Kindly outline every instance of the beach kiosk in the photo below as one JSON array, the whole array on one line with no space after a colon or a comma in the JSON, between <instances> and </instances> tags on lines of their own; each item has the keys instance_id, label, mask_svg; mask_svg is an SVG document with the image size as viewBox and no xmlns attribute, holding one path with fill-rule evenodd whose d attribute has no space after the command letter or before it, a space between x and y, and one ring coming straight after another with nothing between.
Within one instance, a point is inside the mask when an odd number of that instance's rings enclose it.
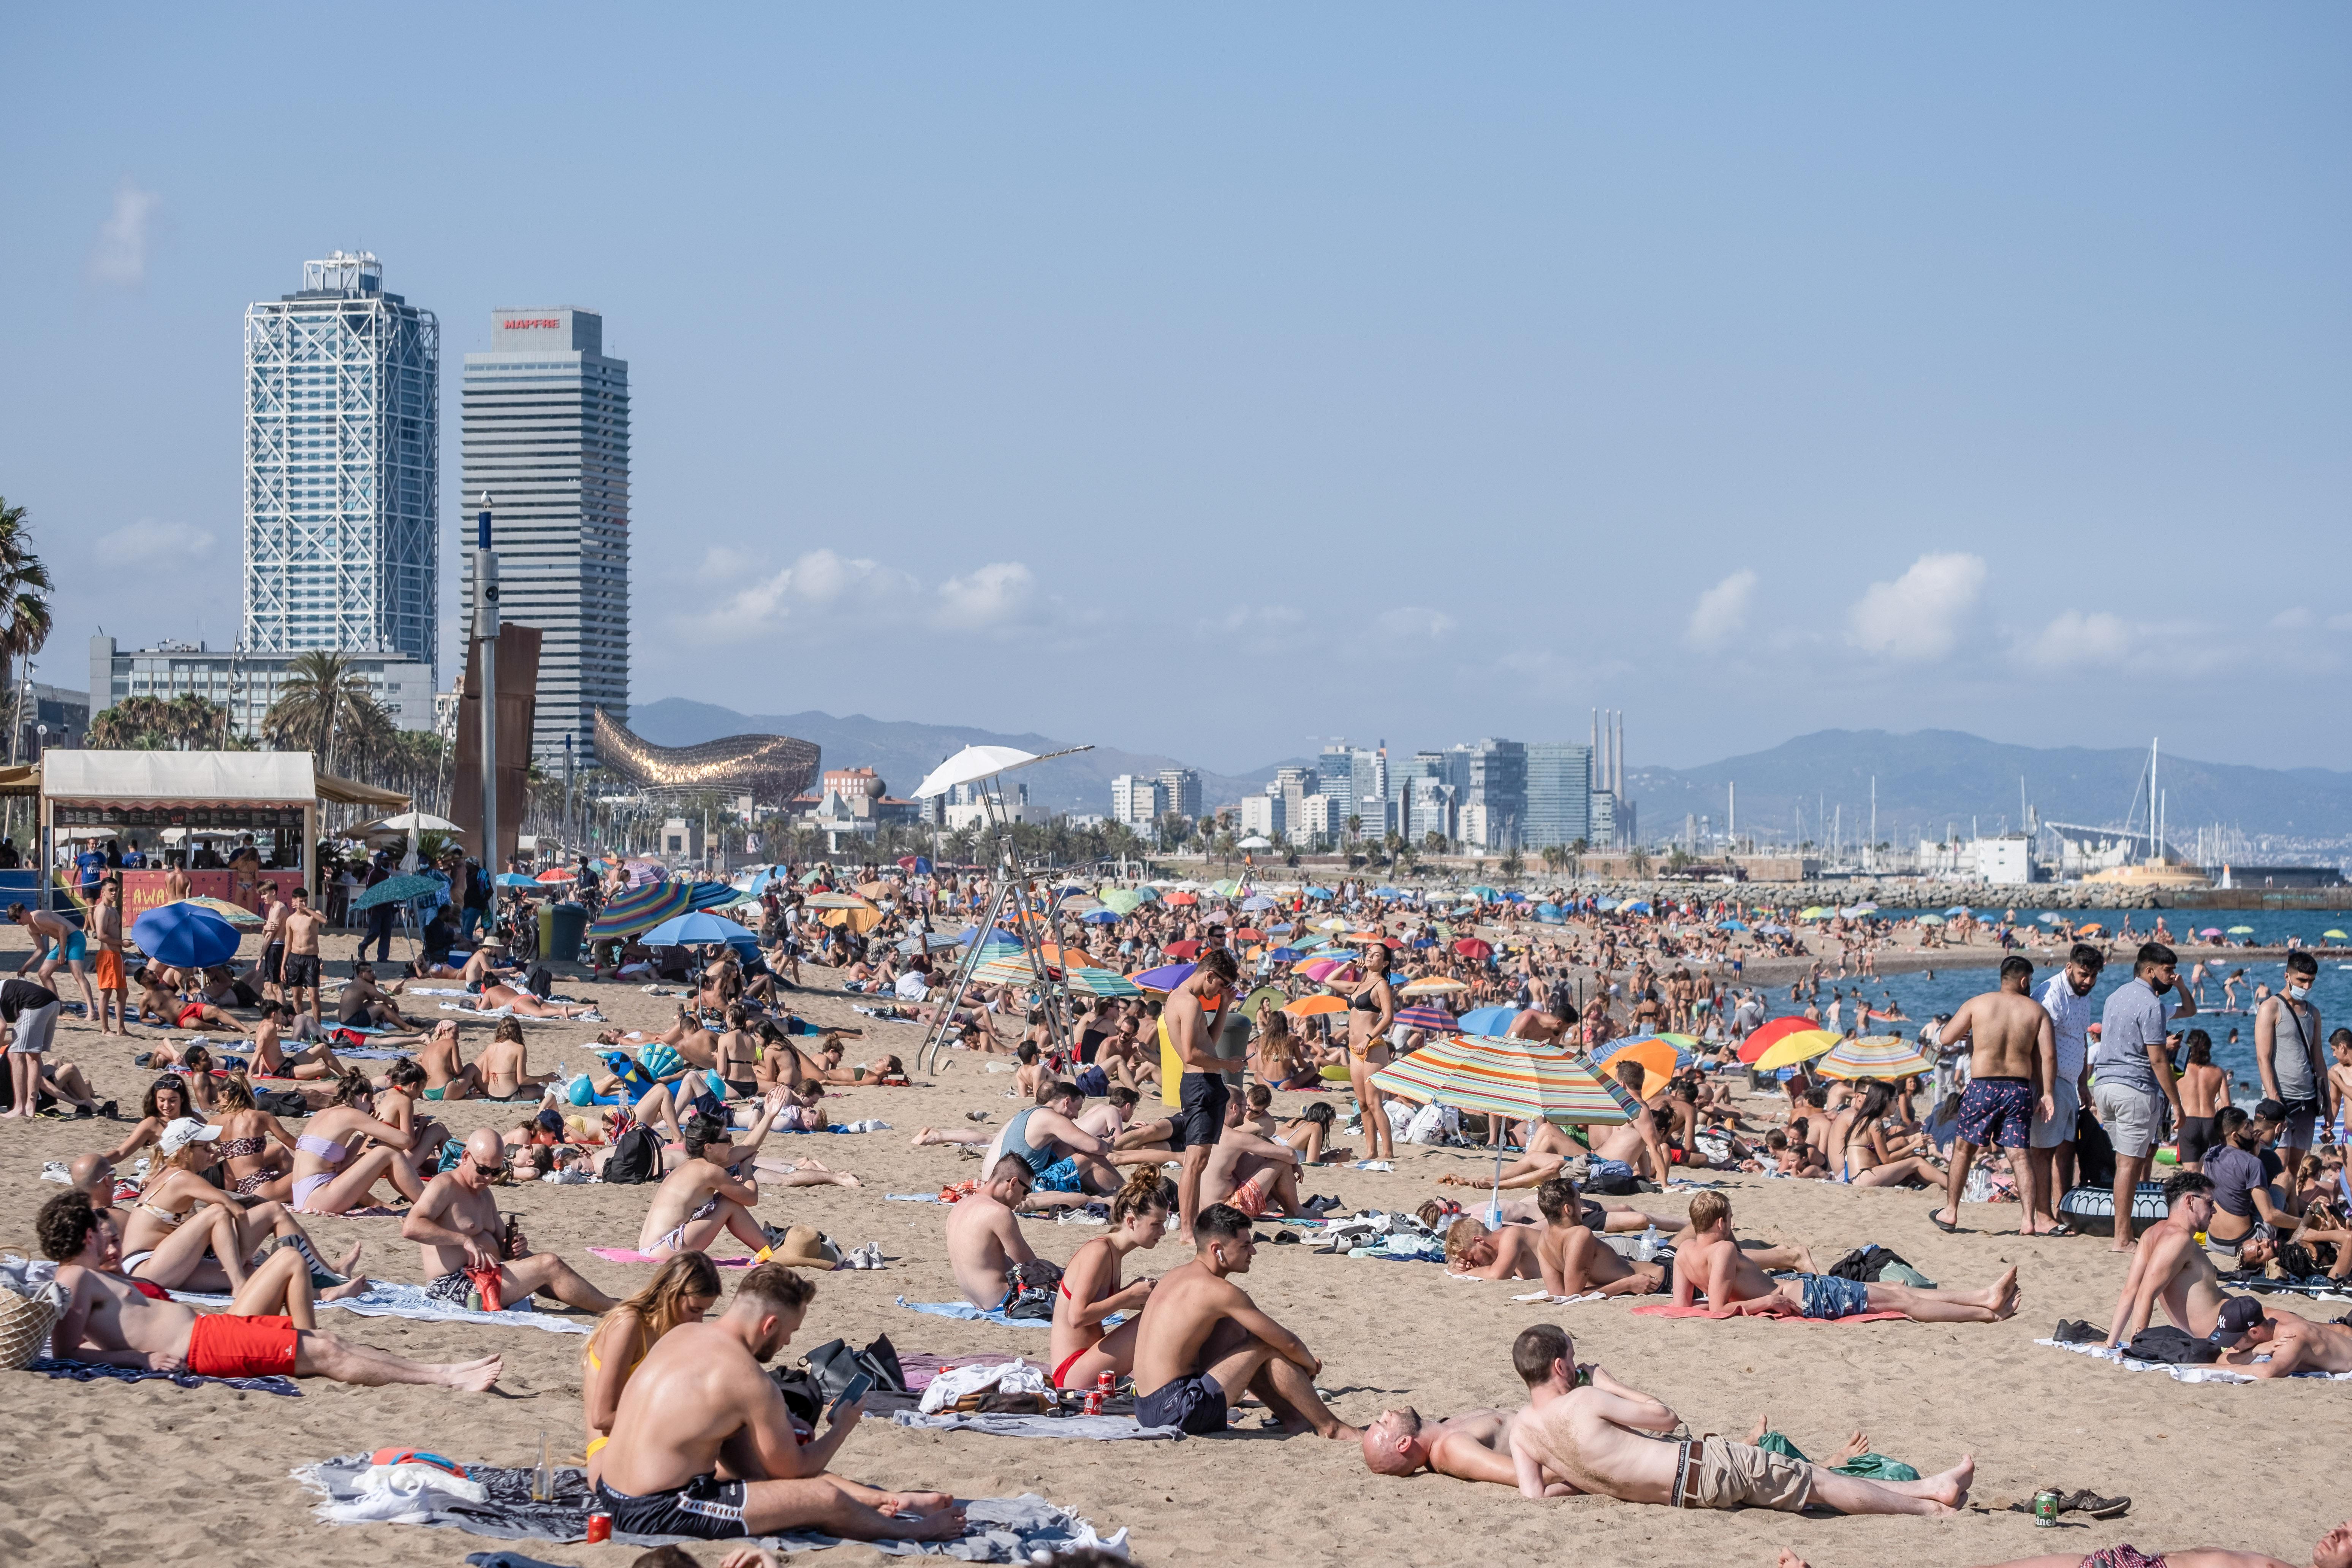
<instances>
[{"instance_id":1,"label":"beach kiosk","mask_svg":"<svg viewBox=\"0 0 2352 1568\"><path fill-rule=\"evenodd\" d=\"M150 861L149 868L122 870L125 924L166 900L167 861L187 868L193 893L258 910L261 881L274 882L282 898L297 886L314 887L321 804L349 805L377 812L405 808L410 801L398 793L317 773L309 752L58 750L47 752L38 765L40 867L56 868L61 848L79 839L117 839L127 851L135 843ZM79 906L79 890L69 871L57 881L59 906Z\"/></svg>"}]
</instances>

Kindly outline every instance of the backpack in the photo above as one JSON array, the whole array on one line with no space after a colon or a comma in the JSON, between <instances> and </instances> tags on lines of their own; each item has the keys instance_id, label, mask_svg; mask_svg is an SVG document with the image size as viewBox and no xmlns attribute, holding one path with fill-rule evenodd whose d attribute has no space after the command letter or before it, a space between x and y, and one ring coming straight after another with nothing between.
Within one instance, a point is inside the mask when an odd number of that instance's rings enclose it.
<instances>
[{"instance_id":1,"label":"backpack","mask_svg":"<svg viewBox=\"0 0 2352 1568\"><path fill-rule=\"evenodd\" d=\"M287 1118L304 1118L311 1113L308 1101L299 1092L267 1089L254 1090L255 1108L275 1117Z\"/></svg>"},{"instance_id":2,"label":"backpack","mask_svg":"<svg viewBox=\"0 0 2352 1568\"><path fill-rule=\"evenodd\" d=\"M2078 1184L2112 1189L2116 1173L2116 1159L2112 1144L2093 1110L2086 1105L2078 1113L2075 1139Z\"/></svg>"},{"instance_id":3,"label":"backpack","mask_svg":"<svg viewBox=\"0 0 2352 1568\"><path fill-rule=\"evenodd\" d=\"M1017 1320L1050 1321L1053 1316L1055 1292L1064 1270L1047 1259L1034 1259L1014 1265L1009 1274L1015 1292L1002 1309L1007 1318Z\"/></svg>"},{"instance_id":4,"label":"backpack","mask_svg":"<svg viewBox=\"0 0 2352 1568\"><path fill-rule=\"evenodd\" d=\"M1907 1261L1890 1249L1875 1245L1870 1245L1848 1253L1827 1271L1832 1277L1863 1283L1881 1282L1883 1269L1891 1265L1909 1269Z\"/></svg>"},{"instance_id":5,"label":"backpack","mask_svg":"<svg viewBox=\"0 0 2352 1568\"><path fill-rule=\"evenodd\" d=\"M545 965L540 965L532 970L526 984L528 991L542 1001L551 997L553 983L553 974Z\"/></svg>"},{"instance_id":6,"label":"backpack","mask_svg":"<svg viewBox=\"0 0 2352 1568\"><path fill-rule=\"evenodd\" d=\"M608 1184L640 1184L660 1179L661 1167L661 1145L658 1134L645 1125L635 1125L615 1140L602 1177Z\"/></svg>"}]
</instances>

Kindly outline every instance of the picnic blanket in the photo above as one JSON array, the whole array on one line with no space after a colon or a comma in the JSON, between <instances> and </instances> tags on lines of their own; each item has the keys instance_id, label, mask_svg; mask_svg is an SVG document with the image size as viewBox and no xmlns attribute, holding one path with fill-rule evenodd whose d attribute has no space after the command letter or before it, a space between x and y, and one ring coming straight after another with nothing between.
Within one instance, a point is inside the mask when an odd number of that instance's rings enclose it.
<instances>
[{"instance_id":1,"label":"picnic blanket","mask_svg":"<svg viewBox=\"0 0 2352 1568\"><path fill-rule=\"evenodd\" d=\"M1509 1298L1515 1302L1542 1302L1553 1305L1577 1304L1607 1299L1602 1292L1596 1291L1569 1296L1554 1296L1539 1289L1534 1292ZM1450 1275L1451 1278L1470 1278L1465 1276Z\"/></svg>"},{"instance_id":2,"label":"picnic blanket","mask_svg":"<svg viewBox=\"0 0 2352 1568\"><path fill-rule=\"evenodd\" d=\"M2234 1369L2215 1364L2184 1364L2144 1361L2126 1356L2122 1351L2096 1343L2067 1343L2050 1339L2040 1339L2035 1343L2086 1355L2128 1371L2167 1371L2176 1382L2187 1384L2248 1384L2262 1381ZM2333 1373L2315 1370L2292 1373L2289 1377L2352 1382L2352 1372Z\"/></svg>"},{"instance_id":3,"label":"picnic blanket","mask_svg":"<svg viewBox=\"0 0 2352 1568\"><path fill-rule=\"evenodd\" d=\"M343 1310L357 1315L530 1327L551 1332L586 1334L592 1331L593 1320L579 1321L533 1310L510 1309L494 1312L471 1310L430 1299L422 1285L380 1281L372 1282L369 1289L355 1297L314 1302L318 1310ZM231 1303L231 1296L173 1292L174 1300L226 1310Z\"/></svg>"},{"instance_id":4,"label":"picnic blanket","mask_svg":"<svg viewBox=\"0 0 2352 1568\"><path fill-rule=\"evenodd\" d=\"M1050 1320L1042 1319L1013 1319L998 1310L983 1310L965 1301L934 1302L913 1302L899 1295L897 1299L897 1306L926 1314L964 1321L985 1321L1009 1327L1044 1329L1051 1328Z\"/></svg>"},{"instance_id":5,"label":"picnic blanket","mask_svg":"<svg viewBox=\"0 0 2352 1568\"><path fill-rule=\"evenodd\" d=\"M440 1010L485 1018L514 1018L524 1024L564 1024L600 1023L604 1021L602 1015L593 1008L570 1018L537 1016L519 1014L509 1005L492 1009L480 1009L456 1003L441 1003Z\"/></svg>"},{"instance_id":6,"label":"picnic blanket","mask_svg":"<svg viewBox=\"0 0 2352 1568\"><path fill-rule=\"evenodd\" d=\"M1729 1309L1718 1310L1696 1305L1685 1307L1669 1304L1654 1304L1633 1308L1634 1315L1673 1318L1727 1319L1738 1315ZM1885 1311L1858 1313L1837 1319L1810 1319L1790 1314L1775 1314L1759 1321L1797 1321L1814 1323L1851 1324L1875 1321L1906 1321L1901 1312Z\"/></svg>"},{"instance_id":7,"label":"picnic blanket","mask_svg":"<svg viewBox=\"0 0 2352 1568\"><path fill-rule=\"evenodd\" d=\"M552 1500L532 1501L530 1469L466 1466L471 1486L447 1489L404 1485L362 1452L296 1468L291 1477L321 1499L314 1510L319 1518L336 1523L398 1523L455 1529L490 1538L576 1542L583 1541L590 1495L582 1468L558 1468ZM1025 1563L1091 1546L1125 1555L1126 1531L1101 1538L1086 1520L1034 1494L964 1500L969 1531L958 1540L944 1542L877 1542L873 1549L889 1555L939 1555L969 1562ZM752 1539L774 1551L803 1552L841 1544L841 1539L811 1531ZM614 1531L615 1543L649 1547L676 1542L700 1544L682 1536L644 1536Z\"/></svg>"},{"instance_id":8,"label":"picnic blanket","mask_svg":"<svg viewBox=\"0 0 2352 1568\"><path fill-rule=\"evenodd\" d=\"M997 1436L1031 1438L1109 1440L1153 1440L1181 1439L1183 1432L1174 1426L1145 1427L1133 1415L1052 1415L943 1412L927 1415L918 1411L899 1410L891 1415L897 1426L930 1430L976 1431Z\"/></svg>"},{"instance_id":9,"label":"picnic blanket","mask_svg":"<svg viewBox=\"0 0 2352 1568\"><path fill-rule=\"evenodd\" d=\"M660 1263L667 1261L667 1258L641 1252L633 1249L593 1247L588 1249L593 1255L609 1261L623 1263ZM753 1258L746 1257L710 1259L714 1266L721 1268L748 1268L754 1262Z\"/></svg>"},{"instance_id":10,"label":"picnic blanket","mask_svg":"<svg viewBox=\"0 0 2352 1568\"><path fill-rule=\"evenodd\" d=\"M54 1379L82 1381L111 1380L135 1383L153 1379L163 1379L187 1389L213 1383L240 1390L300 1397L300 1390L295 1379L278 1375L219 1378L182 1372L166 1372L77 1361L62 1360L44 1355L34 1360L24 1369Z\"/></svg>"}]
</instances>

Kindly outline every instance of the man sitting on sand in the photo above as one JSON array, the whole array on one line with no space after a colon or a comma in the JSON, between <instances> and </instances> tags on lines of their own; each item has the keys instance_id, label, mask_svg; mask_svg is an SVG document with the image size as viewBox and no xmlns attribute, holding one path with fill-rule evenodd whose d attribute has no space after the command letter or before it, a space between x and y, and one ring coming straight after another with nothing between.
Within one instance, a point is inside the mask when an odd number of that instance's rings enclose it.
<instances>
[{"instance_id":1,"label":"man sitting on sand","mask_svg":"<svg viewBox=\"0 0 2352 1568\"><path fill-rule=\"evenodd\" d=\"M494 1178L508 1173L512 1153L496 1128L479 1128L468 1136L457 1167L435 1176L401 1224L403 1237L419 1244L427 1296L449 1305L464 1307L474 1272L498 1271L501 1301L516 1308L532 1292L545 1291L570 1308L602 1314L618 1303L582 1277L557 1254L531 1255L525 1236L501 1219L490 1185Z\"/></svg>"},{"instance_id":2,"label":"man sitting on sand","mask_svg":"<svg viewBox=\"0 0 2352 1568\"><path fill-rule=\"evenodd\" d=\"M964 1514L951 1498L937 1492L885 1492L828 1473L825 1468L863 1412L859 1403L838 1407L825 1431L802 1441L776 1384L763 1371L800 1326L815 1287L787 1268L765 1263L748 1271L726 1311L714 1320L680 1323L660 1337L629 1377L618 1404L594 1488L594 1509L611 1515L615 1534L732 1539L805 1529L856 1540L946 1540L964 1533Z\"/></svg>"},{"instance_id":3,"label":"man sitting on sand","mask_svg":"<svg viewBox=\"0 0 2352 1568\"><path fill-rule=\"evenodd\" d=\"M86 1193L71 1190L44 1203L36 1221L43 1254L59 1265L56 1279L68 1293L67 1304L52 1335L52 1353L61 1360L218 1377L318 1376L360 1385L411 1384L480 1392L495 1384L502 1365L497 1354L460 1363L420 1363L316 1331L309 1260L294 1247L279 1248L249 1275L226 1312L199 1315L150 1282L137 1281L121 1272L121 1234L111 1215L93 1208Z\"/></svg>"},{"instance_id":4,"label":"man sitting on sand","mask_svg":"<svg viewBox=\"0 0 2352 1568\"><path fill-rule=\"evenodd\" d=\"M1537 1238L1536 1254L1548 1294L1559 1297L1660 1293L1667 1288L1670 1262L1630 1262L1601 1240L1588 1220L1574 1183L1555 1177L1538 1187L1536 1199L1544 1225Z\"/></svg>"},{"instance_id":5,"label":"man sitting on sand","mask_svg":"<svg viewBox=\"0 0 2352 1568\"><path fill-rule=\"evenodd\" d=\"M1684 1508L1732 1509L1747 1504L1796 1513L1815 1505L1847 1514L1948 1515L1964 1503L1974 1474L1971 1458L1939 1475L1910 1482L1873 1482L1717 1436L1659 1440L1681 1426L1681 1418L1663 1403L1623 1384L1598 1365L1578 1366L1566 1331L1547 1323L1524 1331L1513 1346L1514 1365L1529 1389L1530 1407L1514 1425L1514 1464L1522 1496L1542 1498L1555 1477L1579 1490L1622 1500Z\"/></svg>"},{"instance_id":6,"label":"man sitting on sand","mask_svg":"<svg viewBox=\"0 0 2352 1568\"><path fill-rule=\"evenodd\" d=\"M2195 1237L2210 1220L2215 1208L2212 1180L2202 1173L2179 1170L2163 1184L2168 1213L2141 1234L2112 1316L2107 1347L2123 1346L2150 1324L2155 1306L2160 1301L2171 1324L2200 1338L2213 1332L2225 1300L2216 1268ZM2249 1242L2250 1262L2257 1267L2268 1261L2270 1242Z\"/></svg>"},{"instance_id":7,"label":"man sitting on sand","mask_svg":"<svg viewBox=\"0 0 2352 1568\"><path fill-rule=\"evenodd\" d=\"M953 1205L945 1225L949 1262L966 1300L984 1310L998 1310L1009 1302L1016 1290L1010 1275L1016 1265L1035 1262L1035 1254L1019 1230L1016 1212L1031 1193L1034 1175L1026 1162L1008 1153L998 1160L980 1186Z\"/></svg>"},{"instance_id":8,"label":"man sitting on sand","mask_svg":"<svg viewBox=\"0 0 2352 1568\"><path fill-rule=\"evenodd\" d=\"M2282 1378L2300 1372L2352 1373L2352 1327L2306 1319L2297 1314L2267 1315L2252 1297L2236 1297L2224 1303L2211 1338L2227 1351L2221 1363L2258 1379Z\"/></svg>"},{"instance_id":9,"label":"man sitting on sand","mask_svg":"<svg viewBox=\"0 0 2352 1568\"><path fill-rule=\"evenodd\" d=\"M1226 1203L1255 1220L1269 1213L1283 1216L1302 1215L1298 1187L1299 1154L1286 1143L1264 1136L1244 1124L1244 1101L1229 1097L1223 1114L1223 1129L1202 1172L1201 1194L1203 1204ZM1154 1153L1129 1157L1157 1163Z\"/></svg>"},{"instance_id":10,"label":"man sitting on sand","mask_svg":"<svg viewBox=\"0 0 2352 1568\"><path fill-rule=\"evenodd\" d=\"M1366 1468L1376 1474L1404 1478L1424 1468L1462 1480L1511 1486L1518 1484L1511 1439L1516 1418L1501 1410L1472 1410L1433 1423L1425 1422L1417 1411L1408 1408L1385 1410L1365 1430L1362 1440ZM1555 1477L1546 1477L1544 1497L1571 1496L1576 1489Z\"/></svg>"},{"instance_id":11,"label":"man sitting on sand","mask_svg":"<svg viewBox=\"0 0 2352 1568\"><path fill-rule=\"evenodd\" d=\"M1897 1312L1920 1322L1994 1322L2011 1317L2020 1303L2016 1268L2007 1268L1990 1288L1971 1291L1918 1289L1898 1285L1849 1280L1832 1275L1804 1273L1776 1282L1738 1245L1731 1233L1731 1205L1725 1193L1706 1190L1691 1200L1689 1227L1679 1239L1675 1263L1675 1305L1688 1308L1703 1291L1711 1309L1738 1315L1791 1316L1832 1320L1871 1312Z\"/></svg>"},{"instance_id":12,"label":"man sitting on sand","mask_svg":"<svg viewBox=\"0 0 2352 1568\"><path fill-rule=\"evenodd\" d=\"M717 1116L689 1116L681 1126L684 1162L669 1171L653 1198L635 1246L638 1251L656 1256L704 1249L725 1230L755 1250L767 1245L765 1232L750 1211L760 1200L757 1176L740 1177L732 1166L753 1153L785 1091L779 1090L762 1104L769 1114L761 1119L760 1134L747 1146L730 1144L726 1123Z\"/></svg>"},{"instance_id":13,"label":"man sitting on sand","mask_svg":"<svg viewBox=\"0 0 2352 1568\"><path fill-rule=\"evenodd\" d=\"M1229 1205L1204 1205L1194 1220L1196 1257L1162 1278L1146 1302L1138 1327L1134 1379L1137 1420L1145 1426L1174 1426L1195 1436L1224 1433L1230 1403L1244 1391L1254 1394L1274 1413L1286 1433L1313 1432L1328 1438L1357 1440L1361 1434L1339 1420L1322 1402L1312 1382L1323 1364L1295 1334L1262 1311L1228 1277L1249 1270L1255 1244L1249 1218Z\"/></svg>"}]
</instances>

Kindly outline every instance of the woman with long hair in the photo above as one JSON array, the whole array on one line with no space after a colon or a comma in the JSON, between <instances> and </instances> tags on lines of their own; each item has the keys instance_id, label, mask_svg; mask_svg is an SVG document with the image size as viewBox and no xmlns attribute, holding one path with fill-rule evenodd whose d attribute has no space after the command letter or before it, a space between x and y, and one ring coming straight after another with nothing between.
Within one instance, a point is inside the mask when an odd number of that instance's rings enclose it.
<instances>
[{"instance_id":1,"label":"woman with long hair","mask_svg":"<svg viewBox=\"0 0 2352 1568\"><path fill-rule=\"evenodd\" d=\"M190 1117L201 1121L192 1107L185 1079L176 1074L167 1072L152 1081L142 1101L142 1118L121 1142L105 1153L109 1163L119 1165L137 1151L156 1142L165 1126L173 1121Z\"/></svg>"},{"instance_id":2,"label":"woman with long hair","mask_svg":"<svg viewBox=\"0 0 2352 1568\"><path fill-rule=\"evenodd\" d=\"M1131 1373L1141 1310L1155 1282L1147 1279L1121 1287L1122 1262L1134 1249L1156 1247L1178 1205L1178 1192L1157 1163L1135 1167L1111 1203L1109 1233L1088 1240L1074 1256L1056 1291L1050 1347L1055 1387L1080 1388L1093 1385L1102 1373ZM1104 1319L1118 1310L1129 1313L1126 1321L1106 1332Z\"/></svg>"},{"instance_id":3,"label":"woman with long hair","mask_svg":"<svg viewBox=\"0 0 2352 1568\"><path fill-rule=\"evenodd\" d=\"M224 1164L227 1189L241 1196L282 1201L291 1194L290 1170L297 1140L274 1116L257 1110L248 1079L241 1073L232 1075L218 1091L220 1138L214 1149ZM274 1155L269 1148L273 1139L284 1152Z\"/></svg>"},{"instance_id":4,"label":"woman with long hair","mask_svg":"<svg viewBox=\"0 0 2352 1568\"><path fill-rule=\"evenodd\" d=\"M583 1349L583 1410L587 1431L585 1454L592 1486L601 1472L600 1450L606 1445L626 1381L655 1343L678 1324L700 1322L722 1292L719 1272L706 1253L690 1249L667 1258L645 1287L604 1314Z\"/></svg>"},{"instance_id":5,"label":"woman with long hair","mask_svg":"<svg viewBox=\"0 0 2352 1568\"><path fill-rule=\"evenodd\" d=\"M1367 948L1362 962L1369 973L1349 994L1348 1026L1349 1075L1361 1114L1370 1160L1393 1160L1392 1130L1385 1110L1386 1098L1370 1085L1372 1075L1391 1060L1387 1037L1396 1016L1397 1000L1390 980L1391 952L1384 945L1373 944Z\"/></svg>"},{"instance_id":6,"label":"woman with long hair","mask_svg":"<svg viewBox=\"0 0 2352 1568\"><path fill-rule=\"evenodd\" d=\"M291 1188L292 1206L300 1213L340 1215L370 1203L375 1183L388 1177L399 1193L413 1202L421 1196L424 1184L408 1155L415 1135L377 1119L374 1113L374 1090L365 1077L355 1070L341 1080L332 1104L314 1114L297 1140Z\"/></svg>"}]
</instances>

